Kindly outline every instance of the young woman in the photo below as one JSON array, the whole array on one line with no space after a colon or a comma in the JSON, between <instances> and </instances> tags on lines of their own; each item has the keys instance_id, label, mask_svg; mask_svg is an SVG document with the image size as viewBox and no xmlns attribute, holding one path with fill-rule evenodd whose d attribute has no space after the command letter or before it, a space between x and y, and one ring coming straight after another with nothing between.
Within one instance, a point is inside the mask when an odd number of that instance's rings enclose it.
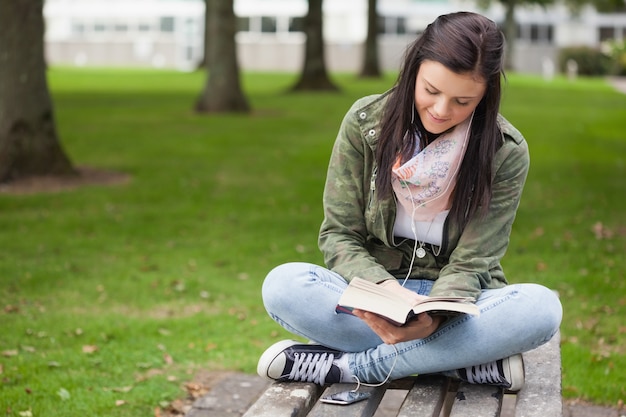
<instances>
[{"instance_id":1,"label":"young woman","mask_svg":"<svg viewBox=\"0 0 626 417\"><path fill-rule=\"evenodd\" d=\"M469 382L501 385L515 392L525 383L521 353L546 343L558 330L563 312L559 300L550 289L534 284L508 285L500 261L505 252L529 167L528 147L521 133L499 114L503 68L504 37L493 21L475 13L460 12L438 17L410 47L396 85L389 92L359 99L344 117L332 152L323 198L324 218L318 239L327 267L303 263L289 263L273 269L266 278L262 293L265 306L271 317L289 331L314 343L305 344L291 340L278 342L265 351L258 363L258 374L276 380L310 381L322 384L337 382L378 383L414 374L447 373ZM356 276L393 290L406 299L448 295L471 297L480 309L480 316L438 316L424 313L400 328L369 312L355 311L355 315L335 314L336 303L350 280Z\"/></svg>"}]
</instances>

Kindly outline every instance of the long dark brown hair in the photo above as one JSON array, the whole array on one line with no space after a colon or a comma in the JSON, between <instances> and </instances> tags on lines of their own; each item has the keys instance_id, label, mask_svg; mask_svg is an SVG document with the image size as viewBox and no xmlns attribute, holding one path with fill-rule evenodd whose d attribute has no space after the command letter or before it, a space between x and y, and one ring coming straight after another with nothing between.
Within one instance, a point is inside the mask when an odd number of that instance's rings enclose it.
<instances>
[{"instance_id":1,"label":"long dark brown hair","mask_svg":"<svg viewBox=\"0 0 626 417\"><path fill-rule=\"evenodd\" d=\"M376 154L378 166L376 185L380 199L392 194L391 178L393 165L399 156L403 162L412 157L416 145L413 139L417 135L421 141L421 148L425 147L430 137L417 116L414 120L416 77L422 62L426 60L437 61L457 74L470 74L486 82L486 90L474 113L467 149L458 174L456 186L453 194L450 217L462 229L474 214L485 212L490 204L492 185L492 162L496 152L502 144L502 135L497 123L501 93L501 79L504 75L503 65L504 37L494 22L478 14L466 12L457 12L438 17L408 49L395 87L391 93L385 108Z\"/></svg>"}]
</instances>

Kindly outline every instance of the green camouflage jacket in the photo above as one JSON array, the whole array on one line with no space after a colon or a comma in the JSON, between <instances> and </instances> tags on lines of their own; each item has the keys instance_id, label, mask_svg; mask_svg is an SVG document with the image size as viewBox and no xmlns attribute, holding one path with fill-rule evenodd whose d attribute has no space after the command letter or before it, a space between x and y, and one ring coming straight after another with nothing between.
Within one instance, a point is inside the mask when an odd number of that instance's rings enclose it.
<instances>
[{"instance_id":1,"label":"green camouflage jacket","mask_svg":"<svg viewBox=\"0 0 626 417\"><path fill-rule=\"evenodd\" d=\"M394 197L380 200L376 195L375 184L376 167L375 152L381 117L388 93L365 97L355 102L344 118L332 151L323 198L324 217L319 236L319 245L328 267L349 281L356 276L376 282L394 278L404 278L408 272L415 241L399 238L395 244L392 236L396 213L396 202ZM521 133L501 116L499 122L503 137L503 145L496 154L493 164L493 195L487 216L472 218L462 232L450 220L445 223L442 247L437 257L430 250L422 260L416 257L410 277L435 280L431 295L456 295L477 298L482 289L503 287L507 282L500 262L507 249L511 230L529 168L529 156L527 144Z\"/></svg>"}]
</instances>

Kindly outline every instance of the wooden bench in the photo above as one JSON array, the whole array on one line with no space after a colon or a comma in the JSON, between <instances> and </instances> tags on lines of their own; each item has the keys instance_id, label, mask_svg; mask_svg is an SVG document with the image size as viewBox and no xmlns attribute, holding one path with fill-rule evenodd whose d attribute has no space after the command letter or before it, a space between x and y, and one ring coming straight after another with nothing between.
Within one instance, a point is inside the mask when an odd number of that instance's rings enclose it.
<instances>
[{"instance_id":1,"label":"wooden bench","mask_svg":"<svg viewBox=\"0 0 626 417\"><path fill-rule=\"evenodd\" d=\"M558 333L549 343L524 354L526 373L526 383L523 389L516 394L507 394L503 389L491 386L466 384L440 376L423 376L397 380L378 388L364 387L360 390L372 391L372 396L367 400L346 406L326 404L318 401L320 396L348 389L354 389L355 384L338 384L322 387L309 383L272 383L261 390L261 394L248 401L238 394L225 394L214 391L204 398L197 401L185 417L233 417L237 416L252 417L373 417L397 416L402 417L492 417L496 416L535 417L562 417L560 338ZM233 402L233 395L238 406L227 406L228 401Z\"/></svg>"}]
</instances>

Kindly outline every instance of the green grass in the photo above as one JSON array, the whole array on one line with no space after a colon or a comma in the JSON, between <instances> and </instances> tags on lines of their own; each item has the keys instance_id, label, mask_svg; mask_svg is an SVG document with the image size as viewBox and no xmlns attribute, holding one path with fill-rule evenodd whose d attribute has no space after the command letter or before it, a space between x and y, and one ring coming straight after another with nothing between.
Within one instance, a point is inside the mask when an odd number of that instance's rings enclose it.
<instances>
[{"instance_id":1,"label":"green grass","mask_svg":"<svg viewBox=\"0 0 626 417\"><path fill-rule=\"evenodd\" d=\"M130 184L108 187L94 186L54 194L0 195L0 278L0 410L13 417L30 410L33 416L154 416L154 409L185 395L183 385L200 369L254 372L257 358L267 345L288 335L268 318L260 302L260 286L267 271L282 262L299 260L322 263L315 241L321 217L321 195L329 154L340 122L349 105L359 96L383 91L395 81L392 74L381 80L358 80L350 75L336 75L342 93L285 94L297 76L282 74L244 74L243 85L254 110L251 115L194 115L193 104L203 86L205 75L141 70L79 70L54 68L48 73L56 109L57 127L65 149L76 164L126 172L133 176ZM546 83L539 78L510 75L502 112L528 137L533 165L504 265L512 282L536 281L560 291L565 310L562 337L564 395L612 405L626 398L626 347L625 216L626 98L598 79Z\"/></svg>"}]
</instances>

